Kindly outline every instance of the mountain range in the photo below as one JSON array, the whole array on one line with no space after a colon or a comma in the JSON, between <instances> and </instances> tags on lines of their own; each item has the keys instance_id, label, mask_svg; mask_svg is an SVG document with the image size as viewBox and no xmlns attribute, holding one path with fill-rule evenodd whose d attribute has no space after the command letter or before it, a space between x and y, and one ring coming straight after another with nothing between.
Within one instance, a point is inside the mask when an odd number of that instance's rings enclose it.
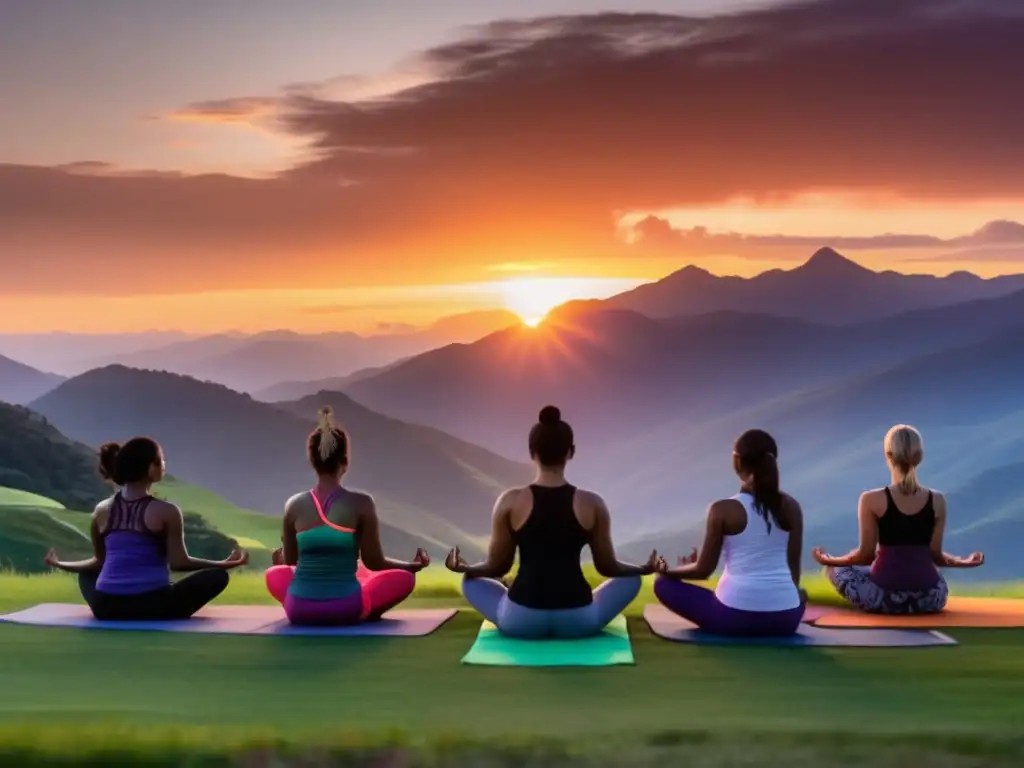
<instances>
[{"instance_id":1,"label":"mountain range","mask_svg":"<svg viewBox=\"0 0 1024 768\"><path fill-rule=\"evenodd\" d=\"M578 453L570 471L574 482L597 489L612 505L616 539L629 556L644 557L654 545L671 555L698 542L708 502L735 492L730 444L745 428L764 427L778 438L784 486L801 500L807 516L808 544L843 552L855 543L857 494L888 481L881 440L890 425L906 421L922 429L927 449L922 479L950 495L949 549L992 549L983 577L1024 576L1024 565L1010 555L1024 527L1024 497L1019 492L1024 439L1024 275L988 280L962 274L936 278L871 272L826 249L801 267L749 279L719 278L693 299L682 273L608 300L573 302L558 308L536 330L517 323L461 343L449 343L342 374L292 379L286 364L279 382L254 392L256 398L194 377L110 365L69 379L29 404L68 435L91 444L145 432L162 440L172 472L243 507L277 515L285 498L312 482L302 448L318 407L329 403L353 437L351 483L373 492L389 525L439 547L461 543L477 552L489 529L489 510L501 488L529 480L526 436L542 404L557 404L576 430ZM209 339L189 342L203 360L217 359ZM171 368L179 345L153 367ZM287 347L297 339L269 334ZM667 295L675 285L675 300L643 298Z\"/></svg>"},{"instance_id":2,"label":"mountain range","mask_svg":"<svg viewBox=\"0 0 1024 768\"><path fill-rule=\"evenodd\" d=\"M64 379L60 376L41 371L19 362L0 355L0 401L17 404L24 404L57 386Z\"/></svg>"},{"instance_id":3,"label":"mountain range","mask_svg":"<svg viewBox=\"0 0 1024 768\"><path fill-rule=\"evenodd\" d=\"M252 334L232 332L203 336L170 335L167 342L143 344L142 339L163 339L169 335L143 333L134 345L123 336L72 336L77 346L73 355L68 352L68 334L50 334L19 336L0 336L0 351L36 367L60 370L70 376L114 363L141 369L164 370L223 384L239 391L254 392L289 379L295 381L346 376L362 369L387 365L395 361L445 344L475 340L493 331L519 322L516 316L506 310L484 310L445 317L423 329L408 329L366 336L350 332L304 334L288 330L269 331ZM5 377L0 368L0 392Z\"/></svg>"},{"instance_id":4,"label":"mountain range","mask_svg":"<svg viewBox=\"0 0 1024 768\"><path fill-rule=\"evenodd\" d=\"M330 404L351 438L351 467L347 482L374 494L384 522L434 541L476 547L475 537L488 533L490 509L502 488L529 480L529 468L432 429L411 425L370 411L339 392L284 405L265 404L223 386L173 374L111 366L76 376L31 404L32 409L46 416L66 434L92 445L142 434L155 436L165 449L169 472L218 493L234 504L268 514L279 514L288 496L306 489L316 481L305 456L305 443L321 405Z\"/></svg>"},{"instance_id":5,"label":"mountain range","mask_svg":"<svg viewBox=\"0 0 1024 768\"><path fill-rule=\"evenodd\" d=\"M764 313L824 323L846 324L899 314L907 311L950 305L976 299L992 298L1024 289L1024 275L1011 275L985 279L963 271L940 277L932 275L910 275L892 271L874 272L826 247L819 250L805 263L792 270L771 269L750 278L714 275L698 267L688 266L656 282L645 284L607 300L608 306L636 311L654 318L701 314L726 310L748 313Z\"/></svg>"}]
</instances>

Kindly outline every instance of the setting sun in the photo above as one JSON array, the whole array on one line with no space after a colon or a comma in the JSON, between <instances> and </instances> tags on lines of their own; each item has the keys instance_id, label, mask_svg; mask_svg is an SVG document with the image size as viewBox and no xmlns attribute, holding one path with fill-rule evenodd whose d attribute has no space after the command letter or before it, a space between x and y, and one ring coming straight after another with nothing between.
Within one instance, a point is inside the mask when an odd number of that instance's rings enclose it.
<instances>
[{"instance_id":1,"label":"setting sun","mask_svg":"<svg viewBox=\"0 0 1024 768\"><path fill-rule=\"evenodd\" d=\"M563 277L546 277L542 278L517 278L504 281L499 285L505 307L519 316L526 326L537 327L552 309L567 302L580 299L599 299L606 298L636 285L640 281L612 278Z\"/></svg>"}]
</instances>

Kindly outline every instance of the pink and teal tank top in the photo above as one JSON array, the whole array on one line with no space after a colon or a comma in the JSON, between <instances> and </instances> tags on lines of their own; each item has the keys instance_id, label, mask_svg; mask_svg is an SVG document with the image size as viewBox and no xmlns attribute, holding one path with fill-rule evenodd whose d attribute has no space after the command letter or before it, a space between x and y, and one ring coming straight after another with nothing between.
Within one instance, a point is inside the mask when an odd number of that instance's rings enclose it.
<instances>
[{"instance_id":1,"label":"pink and teal tank top","mask_svg":"<svg viewBox=\"0 0 1024 768\"><path fill-rule=\"evenodd\" d=\"M107 522L102 532L106 552L104 562L96 584L97 591L115 595L135 595L167 588L170 584L170 571L167 559L165 538L161 535L150 531L145 525L145 513L153 497L148 495L128 501L118 492L113 498Z\"/></svg>"},{"instance_id":2,"label":"pink and teal tank top","mask_svg":"<svg viewBox=\"0 0 1024 768\"><path fill-rule=\"evenodd\" d=\"M329 520L326 513L343 492L337 488L322 503L314 490L310 494L323 524L297 534L298 560L288 594L295 598L315 600L334 600L348 597L362 589L356 575L358 566L358 544L355 530L337 525Z\"/></svg>"}]
</instances>

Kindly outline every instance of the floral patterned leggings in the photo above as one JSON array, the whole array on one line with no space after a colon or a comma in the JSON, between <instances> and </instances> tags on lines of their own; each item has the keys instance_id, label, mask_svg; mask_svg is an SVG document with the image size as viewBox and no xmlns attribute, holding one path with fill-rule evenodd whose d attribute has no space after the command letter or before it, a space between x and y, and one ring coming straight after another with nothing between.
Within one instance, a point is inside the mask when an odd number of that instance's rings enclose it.
<instances>
[{"instance_id":1,"label":"floral patterned leggings","mask_svg":"<svg viewBox=\"0 0 1024 768\"><path fill-rule=\"evenodd\" d=\"M925 590L890 590L879 586L870 579L870 568L859 566L832 568L825 568L826 576L840 595L858 609L872 613L899 615L937 613L943 611L948 598L948 585L940 574L938 583L932 588Z\"/></svg>"}]
</instances>

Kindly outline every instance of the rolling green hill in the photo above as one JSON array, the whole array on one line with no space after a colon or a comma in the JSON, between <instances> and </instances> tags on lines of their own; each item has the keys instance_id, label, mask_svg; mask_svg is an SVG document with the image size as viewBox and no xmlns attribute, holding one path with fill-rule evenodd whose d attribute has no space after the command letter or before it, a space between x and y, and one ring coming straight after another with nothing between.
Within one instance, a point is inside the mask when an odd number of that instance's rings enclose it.
<instances>
[{"instance_id":1,"label":"rolling green hill","mask_svg":"<svg viewBox=\"0 0 1024 768\"><path fill-rule=\"evenodd\" d=\"M0 486L44 496L68 507L90 509L99 501L109 494L110 490L96 472L96 453L87 446L69 439L39 414L22 407L0 403Z\"/></svg>"},{"instance_id":2,"label":"rolling green hill","mask_svg":"<svg viewBox=\"0 0 1024 768\"><path fill-rule=\"evenodd\" d=\"M54 547L63 559L82 559L91 556L90 529L91 515L86 512L68 510L54 500L0 487L0 568L25 573L37 573L47 570L41 561L47 550ZM212 524L202 512L184 509L186 543L191 554L198 557L213 559L224 558L238 543L251 549L251 567L264 568L270 564L270 551L250 537L240 536L241 541ZM224 511L205 504L204 509L213 509L213 517L224 517ZM239 518L247 514L239 510Z\"/></svg>"},{"instance_id":3,"label":"rolling green hill","mask_svg":"<svg viewBox=\"0 0 1024 768\"><path fill-rule=\"evenodd\" d=\"M92 548L89 539L80 529L49 514L49 510L31 507L1 506L0 511L0 569L26 573L38 573L47 570L42 560L49 548L56 548L62 558L73 560L87 558L92 554ZM83 518L88 522L88 516L82 514Z\"/></svg>"},{"instance_id":4,"label":"rolling green hill","mask_svg":"<svg viewBox=\"0 0 1024 768\"><path fill-rule=\"evenodd\" d=\"M264 569L270 565L272 551L280 545L281 531L280 518L240 508L209 490L171 478L154 487L154 495L180 505L185 517L186 544L194 556L215 559L225 557L236 544L249 550L251 569ZM90 513L68 509L52 499L7 488L0 487L0 568L25 573L39 573L46 570L41 558L50 547L56 548L63 559L87 558L92 553L89 541ZM418 546L426 548L435 560L443 557L449 544L419 537L384 523L380 531L386 555L399 558L410 558ZM470 543L466 550L470 558L482 557L483 551Z\"/></svg>"},{"instance_id":5,"label":"rolling green hill","mask_svg":"<svg viewBox=\"0 0 1024 768\"><path fill-rule=\"evenodd\" d=\"M418 540L434 541L433 552L455 545L478 549L480 537L489 533L492 503L503 488L529 480L529 466L502 458L445 434L384 417L336 393L285 408L259 402L224 387L176 375L114 366L89 372L67 382L34 404L66 433L94 444L144 433L159 439L166 452L169 470L179 478L211 490L237 506L277 517L289 495L308 489L315 480L305 456L305 441L315 422L316 410L325 400L334 406L339 420L352 437L351 468L345 484L374 494L382 520Z\"/></svg>"},{"instance_id":6,"label":"rolling green hill","mask_svg":"<svg viewBox=\"0 0 1024 768\"><path fill-rule=\"evenodd\" d=\"M44 496L12 488L0 487L0 507L30 507L60 510L67 509L61 503Z\"/></svg>"}]
</instances>

